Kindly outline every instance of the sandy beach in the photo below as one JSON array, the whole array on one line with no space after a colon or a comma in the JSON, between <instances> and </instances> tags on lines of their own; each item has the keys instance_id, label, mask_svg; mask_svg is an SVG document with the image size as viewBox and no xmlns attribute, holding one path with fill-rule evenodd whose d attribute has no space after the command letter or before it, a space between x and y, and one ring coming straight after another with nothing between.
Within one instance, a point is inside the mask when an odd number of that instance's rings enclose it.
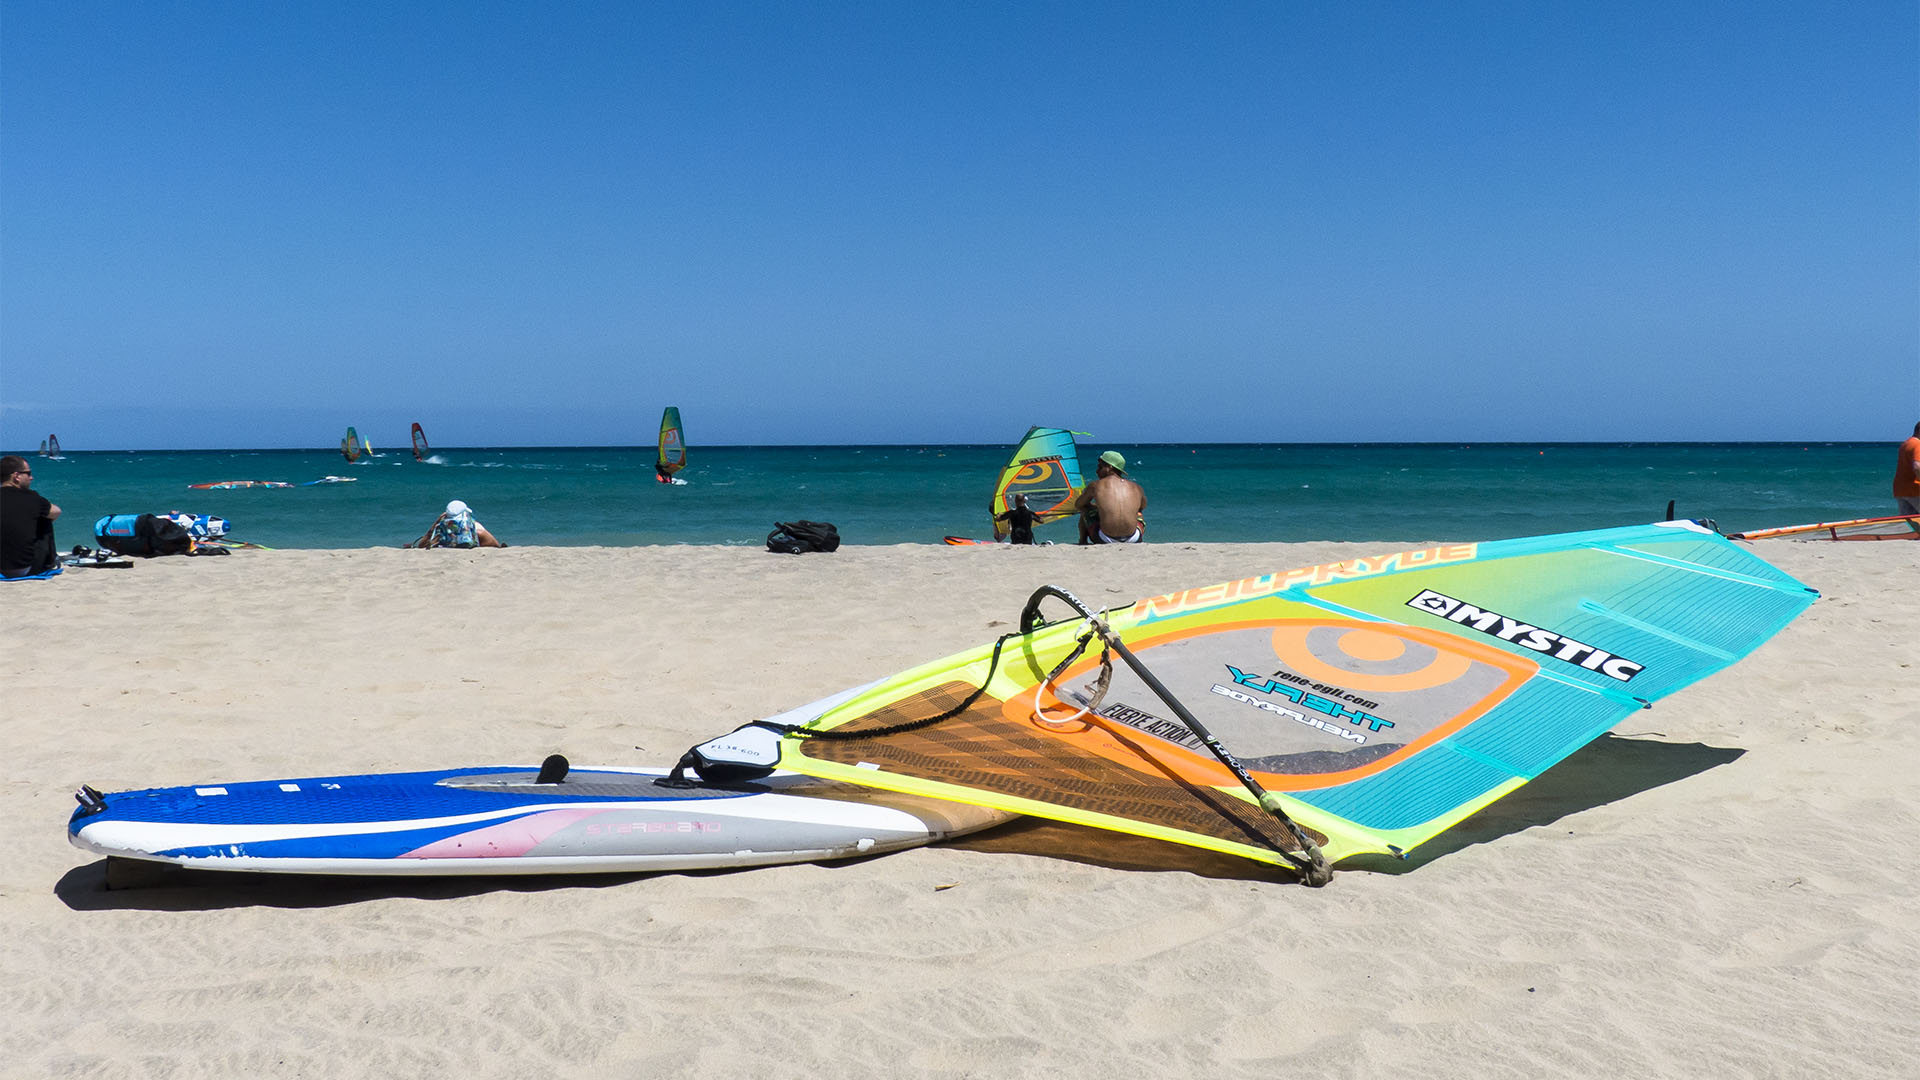
<instances>
[{"instance_id":1,"label":"sandy beach","mask_svg":"<svg viewBox=\"0 0 1920 1080\"><path fill-rule=\"evenodd\" d=\"M1012 623L1031 588L1049 582L1101 603L1398 548L1387 544L1154 545L1135 549L859 547L797 558L723 547L281 551L159 560L4 587L4 851L0 1075L25 1077L790 1076L1894 1077L1920 1059L1920 877L1914 783L1920 759L1920 543L1771 543L1755 551L1822 592L1822 600L1749 659L1641 714L1401 864L1344 870L1317 891L1233 860L1023 821L963 842L837 865L607 878L404 880L200 876L158 889L105 890L103 860L67 844L71 791L538 761L558 751L579 765L668 765L689 745L742 723L985 641Z\"/></svg>"}]
</instances>

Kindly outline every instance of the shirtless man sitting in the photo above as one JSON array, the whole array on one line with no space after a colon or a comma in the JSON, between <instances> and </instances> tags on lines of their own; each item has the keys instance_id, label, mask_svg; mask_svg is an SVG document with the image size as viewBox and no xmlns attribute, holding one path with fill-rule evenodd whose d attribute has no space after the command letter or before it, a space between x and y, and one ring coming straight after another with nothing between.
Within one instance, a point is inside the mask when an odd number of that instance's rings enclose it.
<instances>
[{"instance_id":1,"label":"shirtless man sitting","mask_svg":"<svg viewBox=\"0 0 1920 1080\"><path fill-rule=\"evenodd\" d=\"M1081 511L1079 544L1138 543L1144 541L1144 510L1148 500L1137 483L1127 478L1125 458L1116 451L1109 450L1101 454L1096 468L1097 476L1078 496L1074 505Z\"/></svg>"}]
</instances>

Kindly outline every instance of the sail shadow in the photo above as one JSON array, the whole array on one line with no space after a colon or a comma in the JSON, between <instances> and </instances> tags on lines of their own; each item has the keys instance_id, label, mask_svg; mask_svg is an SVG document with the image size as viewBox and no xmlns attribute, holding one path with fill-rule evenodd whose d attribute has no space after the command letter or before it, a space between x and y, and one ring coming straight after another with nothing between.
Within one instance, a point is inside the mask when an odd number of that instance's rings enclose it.
<instances>
[{"instance_id":1,"label":"sail shadow","mask_svg":"<svg viewBox=\"0 0 1920 1080\"><path fill-rule=\"evenodd\" d=\"M1675 743L1605 734L1578 750L1535 779L1419 847L1404 860L1385 855L1361 855L1343 861L1338 868L1400 874L1467 847L1490 842L1527 829L1549 825L1575 813L1616 802L1731 762L1745 754L1745 749L1716 747L1700 743Z\"/></svg>"},{"instance_id":2,"label":"sail shadow","mask_svg":"<svg viewBox=\"0 0 1920 1080\"><path fill-rule=\"evenodd\" d=\"M1672 743L1611 735L1601 736L1521 788L1424 844L1404 860L1385 855L1359 855L1341 861L1335 869L1395 874L1409 871L1464 848L1493 841L1705 772L1743 756L1745 749L1714 747L1699 743ZM944 845L968 850L1032 855L1122 870L1184 872L1211 878L1294 882L1298 877L1288 868L1155 839L1032 818L1021 819Z\"/></svg>"}]
</instances>

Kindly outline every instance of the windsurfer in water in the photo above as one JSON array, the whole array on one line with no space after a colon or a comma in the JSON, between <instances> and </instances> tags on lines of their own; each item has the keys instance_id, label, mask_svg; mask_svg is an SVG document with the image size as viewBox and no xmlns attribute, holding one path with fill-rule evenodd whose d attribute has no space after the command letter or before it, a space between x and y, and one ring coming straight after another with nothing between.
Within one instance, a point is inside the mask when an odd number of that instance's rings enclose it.
<instances>
[{"instance_id":1,"label":"windsurfer in water","mask_svg":"<svg viewBox=\"0 0 1920 1080\"><path fill-rule=\"evenodd\" d=\"M1034 545L1033 527L1037 516L1028 506L1026 494L1015 494L1014 505L1005 512L995 515L995 522L1007 522L1010 528L1010 543L1018 545Z\"/></svg>"},{"instance_id":2,"label":"windsurfer in water","mask_svg":"<svg viewBox=\"0 0 1920 1080\"><path fill-rule=\"evenodd\" d=\"M1920 423L1916 423L1913 436L1907 439L1899 449L1892 489L1899 515L1920 515Z\"/></svg>"},{"instance_id":3,"label":"windsurfer in water","mask_svg":"<svg viewBox=\"0 0 1920 1080\"><path fill-rule=\"evenodd\" d=\"M449 503L445 511L439 516L422 537L405 546L411 548L455 547L460 548L486 547L501 548L508 546L498 540L475 519L471 511L463 501L455 500Z\"/></svg>"},{"instance_id":4,"label":"windsurfer in water","mask_svg":"<svg viewBox=\"0 0 1920 1080\"><path fill-rule=\"evenodd\" d=\"M1109 450L1101 454L1096 468L1097 478L1080 493L1074 504L1079 511L1080 544L1104 544L1139 543L1144 541L1144 510L1148 500L1139 484L1126 477L1126 459L1118 451Z\"/></svg>"}]
</instances>

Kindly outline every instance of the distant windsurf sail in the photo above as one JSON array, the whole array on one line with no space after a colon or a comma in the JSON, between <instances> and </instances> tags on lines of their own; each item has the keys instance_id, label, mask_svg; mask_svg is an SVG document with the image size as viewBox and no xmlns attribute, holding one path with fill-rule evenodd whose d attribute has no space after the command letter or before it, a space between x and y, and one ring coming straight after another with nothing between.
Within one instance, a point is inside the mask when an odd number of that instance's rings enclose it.
<instances>
[{"instance_id":1,"label":"distant windsurf sail","mask_svg":"<svg viewBox=\"0 0 1920 1080\"><path fill-rule=\"evenodd\" d=\"M920 667L795 715L793 726L762 722L695 749L759 746L760 762L825 778L959 801L1181 843L1301 870L1368 853L1404 854L1545 771L1637 710L1739 660L1798 616L1818 594L1741 547L1689 521L1485 543L1449 544L1275 573L1140 600L1091 618L1041 624L1040 600L1065 594L1043 587L1002 641Z\"/></svg>"},{"instance_id":2,"label":"distant windsurf sail","mask_svg":"<svg viewBox=\"0 0 1920 1080\"><path fill-rule=\"evenodd\" d=\"M667 407L663 413L659 430L656 469L657 478L663 481L671 481L675 474L685 467L687 460L687 449L679 411L677 407Z\"/></svg>"},{"instance_id":3,"label":"distant windsurf sail","mask_svg":"<svg viewBox=\"0 0 1920 1080\"><path fill-rule=\"evenodd\" d=\"M1812 540L1874 541L1883 540L1920 540L1920 516L1892 516L1879 518L1857 519L1773 528L1730 534L1732 539L1749 541L1773 538Z\"/></svg>"},{"instance_id":4,"label":"distant windsurf sail","mask_svg":"<svg viewBox=\"0 0 1920 1080\"><path fill-rule=\"evenodd\" d=\"M351 464L370 454L370 449L358 435L354 427L349 426L341 443L341 451L346 460Z\"/></svg>"},{"instance_id":5,"label":"distant windsurf sail","mask_svg":"<svg viewBox=\"0 0 1920 1080\"><path fill-rule=\"evenodd\" d=\"M1028 508L1036 513L1036 523L1047 523L1074 514L1073 504L1084 484L1074 436L1085 432L1035 426L1030 429L1018 444L998 477L992 501L993 531L996 538L1007 536L1009 528L997 517L1014 506L1016 496L1025 494Z\"/></svg>"},{"instance_id":6,"label":"distant windsurf sail","mask_svg":"<svg viewBox=\"0 0 1920 1080\"><path fill-rule=\"evenodd\" d=\"M40 456L55 460L63 459L60 445L57 435L50 434L41 444Z\"/></svg>"},{"instance_id":7,"label":"distant windsurf sail","mask_svg":"<svg viewBox=\"0 0 1920 1080\"><path fill-rule=\"evenodd\" d=\"M411 435L413 454L416 460L424 460L431 452L430 448L421 426L418 422L413 422L411 429Z\"/></svg>"}]
</instances>

